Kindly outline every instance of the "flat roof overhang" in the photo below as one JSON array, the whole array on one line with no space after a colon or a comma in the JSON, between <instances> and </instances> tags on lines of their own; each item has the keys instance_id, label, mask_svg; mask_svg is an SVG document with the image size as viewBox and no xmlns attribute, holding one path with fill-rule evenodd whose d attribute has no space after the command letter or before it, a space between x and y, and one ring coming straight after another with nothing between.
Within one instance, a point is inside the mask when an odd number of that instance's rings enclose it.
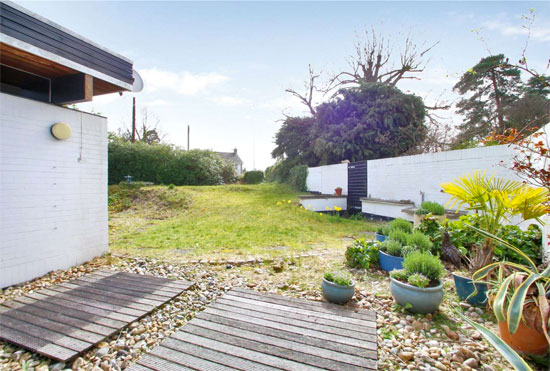
<instances>
[{"instance_id":1,"label":"flat roof overhang","mask_svg":"<svg viewBox=\"0 0 550 371\"><path fill-rule=\"evenodd\" d=\"M79 92L78 98L72 102L91 100L92 96L125 91L131 91L134 82L132 61L90 41L89 40L18 5L8 1L0 1L0 64L51 80L53 85L70 88L75 82L82 82L81 90L86 92L86 96L82 99Z\"/></svg>"},{"instance_id":2,"label":"flat roof overhang","mask_svg":"<svg viewBox=\"0 0 550 371\"><path fill-rule=\"evenodd\" d=\"M131 84L125 84L123 85L119 82L113 82L112 79L103 79L94 75L93 71L86 71L85 69L72 66L77 68L71 68L61 63L52 60L9 45L3 42L4 35L0 34L0 64L1 64L46 78L51 79L83 73L93 78L93 96L126 91L131 91ZM93 72L88 74L85 72Z\"/></svg>"}]
</instances>

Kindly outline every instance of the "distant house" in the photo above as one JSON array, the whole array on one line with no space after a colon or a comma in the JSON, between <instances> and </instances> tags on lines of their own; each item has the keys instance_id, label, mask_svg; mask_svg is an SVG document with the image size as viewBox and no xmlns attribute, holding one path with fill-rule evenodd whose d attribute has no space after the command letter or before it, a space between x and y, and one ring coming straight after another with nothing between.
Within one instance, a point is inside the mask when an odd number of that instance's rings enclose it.
<instances>
[{"instance_id":1,"label":"distant house","mask_svg":"<svg viewBox=\"0 0 550 371\"><path fill-rule=\"evenodd\" d=\"M237 153L237 149L235 148L233 152L215 152L223 159L233 164L236 171L237 175L242 175L243 171L243 162Z\"/></svg>"},{"instance_id":2,"label":"distant house","mask_svg":"<svg viewBox=\"0 0 550 371\"><path fill-rule=\"evenodd\" d=\"M107 118L67 108L63 105L93 100L94 96L134 90L133 62L13 3L1 1L0 6L0 151L0 230L0 289L40 276L52 270L65 269L108 252Z\"/></svg>"}]
</instances>

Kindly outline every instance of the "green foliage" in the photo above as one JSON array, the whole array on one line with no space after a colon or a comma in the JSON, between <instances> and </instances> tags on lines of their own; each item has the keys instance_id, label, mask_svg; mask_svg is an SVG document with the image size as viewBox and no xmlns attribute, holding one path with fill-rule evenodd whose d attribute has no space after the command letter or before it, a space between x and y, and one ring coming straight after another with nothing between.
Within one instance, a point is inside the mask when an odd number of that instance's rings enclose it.
<instances>
[{"instance_id":1,"label":"green foliage","mask_svg":"<svg viewBox=\"0 0 550 371\"><path fill-rule=\"evenodd\" d=\"M421 208L434 215L445 215L445 210L444 206L436 202L428 201L422 202L421 207Z\"/></svg>"},{"instance_id":2,"label":"green foliage","mask_svg":"<svg viewBox=\"0 0 550 371\"><path fill-rule=\"evenodd\" d=\"M400 218L396 218L389 223L391 229L394 230L399 230L403 231L407 233L411 233L413 228L412 224L408 221L404 219Z\"/></svg>"},{"instance_id":3,"label":"green foliage","mask_svg":"<svg viewBox=\"0 0 550 371\"><path fill-rule=\"evenodd\" d=\"M308 165L297 165L292 168L289 173L289 177L288 182L293 188L301 192L307 192L307 187L306 183L308 174Z\"/></svg>"},{"instance_id":4,"label":"green foliage","mask_svg":"<svg viewBox=\"0 0 550 371\"><path fill-rule=\"evenodd\" d=\"M355 268L359 268L368 269L371 264L377 264L379 256L378 253L378 244L373 241L366 241L363 239L356 239L351 246L346 249L345 255L348 266Z\"/></svg>"},{"instance_id":5,"label":"green foliage","mask_svg":"<svg viewBox=\"0 0 550 371\"><path fill-rule=\"evenodd\" d=\"M171 190L175 189L176 186L173 184L169 184L168 187L169 190Z\"/></svg>"},{"instance_id":6,"label":"green foliage","mask_svg":"<svg viewBox=\"0 0 550 371\"><path fill-rule=\"evenodd\" d=\"M406 239L407 241L406 245L411 246L417 249L424 251L429 251L432 249L433 245L429 237L425 235L421 232L419 231L414 231L413 233L408 235Z\"/></svg>"},{"instance_id":7,"label":"green foliage","mask_svg":"<svg viewBox=\"0 0 550 371\"><path fill-rule=\"evenodd\" d=\"M255 171L248 171L244 173L242 180L244 184L258 184L262 182L264 178L264 174L263 171L257 170L253 170Z\"/></svg>"},{"instance_id":8,"label":"green foliage","mask_svg":"<svg viewBox=\"0 0 550 371\"><path fill-rule=\"evenodd\" d=\"M235 182L236 175L232 165L222 159L215 152L198 150L183 151L168 145L160 144L147 144L142 142L130 143L132 142L111 141L108 150L109 156L108 169L109 184L115 184L123 180L125 175L131 175L137 180L160 184L189 185L215 185Z\"/></svg>"},{"instance_id":9,"label":"green foliage","mask_svg":"<svg viewBox=\"0 0 550 371\"><path fill-rule=\"evenodd\" d=\"M275 138L276 147L271 155L285 164L287 171L294 166L299 164L311 166L339 163L344 160L356 161L399 156L415 148L425 138L427 129L424 124L425 111L422 99L412 94L406 94L394 87L377 83L372 83L356 87L341 89L338 95L330 101L316 107L316 115L312 117L287 117Z\"/></svg>"},{"instance_id":10,"label":"green foliage","mask_svg":"<svg viewBox=\"0 0 550 371\"><path fill-rule=\"evenodd\" d=\"M509 64L505 56L501 54L482 58L479 63L464 74L453 89L464 97L457 105L458 112L467 118L461 126L456 148L465 148L464 143L475 143L493 132L504 133L506 129L514 128L520 131L524 131L529 128L540 127L548 123L548 113L550 108L548 76L531 76L525 84L521 78L521 70Z\"/></svg>"},{"instance_id":11,"label":"green foliage","mask_svg":"<svg viewBox=\"0 0 550 371\"><path fill-rule=\"evenodd\" d=\"M422 233L430 238L435 247L441 247L441 227L436 217L425 217L416 228L416 230Z\"/></svg>"},{"instance_id":12,"label":"green foliage","mask_svg":"<svg viewBox=\"0 0 550 371\"><path fill-rule=\"evenodd\" d=\"M414 273L414 274L409 275L407 280L409 284L420 288L424 288L428 286L430 282L430 279L424 275L420 273Z\"/></svg>"},{"instance_id":13,"label":"green foliage","mask_svg":"<svg viewBox=\"0 0 550 371\"><path fill-rule=\"evenodd\" d=\"M407 272L409 276L415 273L420 273L427 277L428 279L433 280L440 280L444 272L444 267L437 256L431 255L429 252L415 251L405 257L403 263L403 269Z\"/></svg>"},{"instance_id":14,"label":"green foliage","mask_svg":"<svg viewBox=\"0 0 550 371\"><path fill-rule=\"evenodd\" d=\"M340 274L335 274L331 272L326 272L324 275L324 279L328 281L336 284L342 286L352 286L352 281L350 277L344 276Z\"/></svg>"},{"instance_id":15,"label":"green foliage","mask_svg":"<svg viewBox=\"0 0 550 371\"><path fill-rule=\"evenodd\" d=\"M273 166L269 167L265 170L265 180L269 182L285 183L291 185L295 189L301 192L307 191L306 181L307 179L308 169L307 165L297 165L295 161L277 161Z\"/></svg>"},{"instance_id":16,"label":"green foliage","mask_svg":"<svg viewBox=\"0 0 550 371\"><path fill-rule=\"evenodd\" d=\"M395 279L401 281L407 281L408 277L408 276L407 272L403 269L397 270L397 269L390 272L390 276Z\"/></svg>"},{"instance_id":17,"label":"green foliage","mask_svg":"<svg viewBox=\"0 0 550 371\"><path fill-rule=\"evenodd\" d=\"M117 185L109 186L108 207L110 211L118 212L123 211L131 207L131 202L136 196L138 191L143 185L143 183L139 182L128 183L124 181Z\"/></svg>"},{"instance_id":18,"label":"green foliage","mask_svg":"<svg viewBox=\"0 0 550 371\"><path fill-rule=\"evenodd\" d=\"M380 234L381 235L388 236L391 230L391 228L388 224L384 224L380 226L377 229L376 233Z\"/></svg>"},{"instance_id":19,"label":"green foliage","mask_svg":"<svg viewBox=\"0 0 550 371\"><path fill-rule=\"evenodd\" d=\"M381 243L380 249L390 255L398 257L402 256L402 244L398 241L390 238Z\"/></svg>"},{"instance_id":20,"label":"green foliage","mask_svg":"<svg viewBox=\"0 0 550 371\"><path fill-rule=\"evenodd\" d=\"M532 224L524 231L516 225L510 225L502 226L500 230L497 232L496 236L513 245L538 265L542 263L541 257L542 241L542 231L537 225ZM502 244L497 244L495 247L495 256L500 260L504 260L517 263L523 262L523 257L519 255L513 250L505 248Z\"/></svg>"},{"instance_id":21,"label":"green foliage","mask_svg":"<svg viewBox=\"0 0 550 371\"><path fill-rule=\"evenodd\" d=\"M522 84L519 69L505 65L506 57L502 54L482 58L475 66L465 73L454 87L454 90L464 97L457 104L458 113L466 118L459 128L459 138L460 142L474 139L480 139L485 137L495 130L503 132L509 125L504 115L504 108L519 98Z\"/></svg>"},{"instance_id":22,"label":"green foliage","mask_svg":"<svg viewBox=\"0 0 550 371\"><path fill-rule=\"evenodd\" d=\"M405 245L407 244L407 240L410 233L408 233L402 230L398 229L393 229L395 230L391 230L388 236L388 239L391 240L398 241L401 245Z\"/></svg>"},{"instance_id":23,"label":"green foliage","mask_svg":"<svg viewBox=\"0 0 550 371\"><path fill-rule=\"evenodd\" d=\"M415 211L416 216L417 215L426 215L430 213L427 209L419 208Z\"/></svg>"}]
</instances>

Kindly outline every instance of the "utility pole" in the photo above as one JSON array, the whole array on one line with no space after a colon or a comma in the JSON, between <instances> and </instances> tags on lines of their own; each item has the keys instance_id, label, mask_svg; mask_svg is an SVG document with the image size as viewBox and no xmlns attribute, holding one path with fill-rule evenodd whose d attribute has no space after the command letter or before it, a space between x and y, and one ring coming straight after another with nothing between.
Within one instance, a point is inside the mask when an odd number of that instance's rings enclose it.
<instances>
[{"instance_id":1,"label":"utility pole","mask_svg":"<svg viewBox=\"0 0 550 371\"><path fill-rule=\"evenodd\" d=\"M136 138L136 99L137 98L133 97L132 117L132 143L134 143Z\"/></svg>"},{"instance_id":2,"label":"utility pole","mask_svg":"<svg viewBox=\"0 0 550 371\"><path fill-rule=\"evenodd\" d=\"M190 148L190 125L188 125L187 130L188 128L187 133L187 149L189 152Z\"/></svg>"}]
</instances>

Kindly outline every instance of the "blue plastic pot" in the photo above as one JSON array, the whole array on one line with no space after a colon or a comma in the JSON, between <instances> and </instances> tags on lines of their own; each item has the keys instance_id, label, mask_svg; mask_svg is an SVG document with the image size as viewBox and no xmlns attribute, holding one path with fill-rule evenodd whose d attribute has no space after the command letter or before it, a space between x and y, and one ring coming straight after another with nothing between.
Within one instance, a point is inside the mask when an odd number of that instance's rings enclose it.
<instances>
[{"instance_id":1,"label":"blue plastic pot","mask_svg":"<svg viewBox=\"0 0 550 371\"><path fill-rule=\"evenodd\" d=\"M476 283L474 288L474 284L471 279L460 276L453 274L456 289L458 297L462 301L466 300L470 304L474 306L486 306L487 302L487 292L488 288L486 283ZM478 293L474 296L468 299L467 298L475 291L475 287L477 287Z\"/></svg>"},{"instance_id":2,"label":"blue plastic pot","mask_svg":"<svg viewBox=\"0 0 550 371\"><path fill-rule=\"evenodd\" d=\"M352 286L342 286L326 280L323 277L322 284L322 291L324 296L327 301L338 304L343 304L349 301L353 296L355 292L355 282L352 281Z\"/></svg>"},{"instance_id":3,"label":"blue plastic pot","mask_svg":"<svg viewBox=\"0 0 550 371\"><path fill-rule=\"evenodd\" d=\"M389 272L396 269L402 269L402 266L404 258L402 257L397 257L387 254L382 251L379 251L379 264L381 268L385 271Z\"/></svg>"},{"instance_id":4,"label":"blue plastic pot","mask_svg":"<svg viewBox=\"0 0 550 371\"><path fill-rule=\"evenodd\" d=\"M443 285L441 282L438 286L434 287L421 288L404 283L390 277L391 281L390 287L392 295L396 302L409 311L413 313L417 313L426 314L435 312L438 308L442 301L444 296Z\"/></svg>"},{"instance_id":5,"label":"blue plastic pot","mask_svg":"<svg viewBox=\"0 0 550 371\"><path fill-rule=\"evenodd\" d=\"M376 233L375 236L376 236L376 240L379 242L384 242L386 240L386 236L381 234Z\"/></svg>"}]
</instances>

